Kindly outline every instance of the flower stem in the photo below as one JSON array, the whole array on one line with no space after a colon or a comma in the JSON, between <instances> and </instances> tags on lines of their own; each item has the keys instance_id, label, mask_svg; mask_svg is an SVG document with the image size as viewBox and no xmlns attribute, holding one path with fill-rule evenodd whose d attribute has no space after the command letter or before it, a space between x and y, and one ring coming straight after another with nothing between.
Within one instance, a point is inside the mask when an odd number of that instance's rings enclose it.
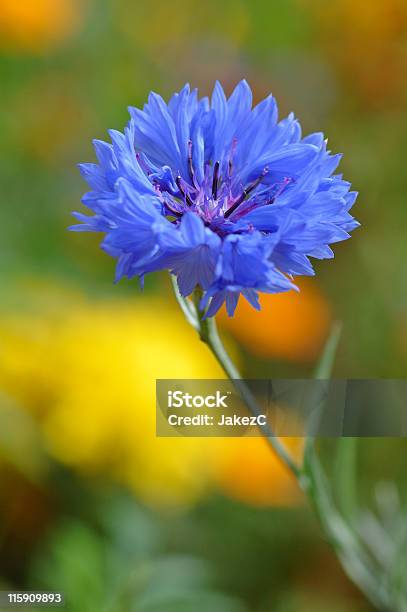
<instances>
[{"instance_id":1,"label":"flower stem","mask_svg":"<svg viewBox=\"0 0 407 612\"><path fill-rule=\"evenodd\" d=\"M205 343L212 352L223 369L236 388L246 405L252 415L258 417L261 413L258 405L254 397L249 388L243 380L239 372L226 351L219 336L215 319L213 317L204 319L203 314L199 309L200 292L196 292L194 298L196 309L198 326L197 327L201 340ZM258 425L267 441L279 458L298 480L301 476L301 471L283 445L268 424L264 425Z\"/></svg>"}]
</instances>

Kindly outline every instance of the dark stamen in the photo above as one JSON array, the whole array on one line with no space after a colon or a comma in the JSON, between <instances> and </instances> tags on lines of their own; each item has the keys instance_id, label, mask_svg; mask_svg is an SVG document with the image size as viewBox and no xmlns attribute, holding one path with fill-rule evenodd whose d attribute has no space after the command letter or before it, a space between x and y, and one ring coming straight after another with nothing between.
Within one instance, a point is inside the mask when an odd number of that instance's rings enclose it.
<instances>
[{"instance_id":1,"label":"dark stamen","mask_svg":"<svg viewBox=\"0 0 407 612\"><path fill-rule=\"evenodd\" d=\"M185 200L188 205L191 206L193 205L193 202L190 197L188 193L187 193L182 185L182 180L180 175L178 175L175 180L181 194Z\"/></svg>"},{"instance_id":2,"label":"dark stamen","mask_svg":"<svg viewBox=\"0 0 407 612\"><path fill-rule=\"evenodd\" d=\"M219 182L219 169L220 165L219 161L217 161L214 166L213 176L212 189L212 196L215 201L217 199L217 195Z\"/></svg>"},{"instance_id":3,"label":"dark stamen","mask_svg":"<svg viewBox=\"0 0 407 612\"><path fill-rule=\"evenodd\" d=\"M242 193L234 203L224 214L224 218L228 218L238 207L255 188L260 184L264 177L268 174L269 170L266 166L260 175L260 176L246 187L242 192Z\"/></svg>"},{"instance_id":4,"label":"dark stamen","mask_svg":"<svg viewBox=\"0 0 407 612\"><path fill-rule=\"evenodd\" d=\"M173 208L169 203L168 201L164 201L164 203L166 207L171 213L172 214L177 217L180 218L182 217L182 213L181 213Z\"/></svg>"}]
</instances>

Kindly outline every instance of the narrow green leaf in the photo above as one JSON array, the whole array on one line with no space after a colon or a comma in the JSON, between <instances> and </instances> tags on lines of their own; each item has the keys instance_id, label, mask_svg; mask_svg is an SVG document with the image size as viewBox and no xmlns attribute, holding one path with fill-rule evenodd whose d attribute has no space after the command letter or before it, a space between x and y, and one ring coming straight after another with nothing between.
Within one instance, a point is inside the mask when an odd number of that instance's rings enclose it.
<instances>
[{"instance_id":1,"label":"narrow green leaf","mask_svg":"<svg viewBox=\"0 0 407 612\"><path fill-rule=\"evenodd\" d=\"M342 323L338 321L333 324L331 331L314 372L314 379L329 379L331 376L338 346L342 330Z\"/></svg>"}]
</instances>

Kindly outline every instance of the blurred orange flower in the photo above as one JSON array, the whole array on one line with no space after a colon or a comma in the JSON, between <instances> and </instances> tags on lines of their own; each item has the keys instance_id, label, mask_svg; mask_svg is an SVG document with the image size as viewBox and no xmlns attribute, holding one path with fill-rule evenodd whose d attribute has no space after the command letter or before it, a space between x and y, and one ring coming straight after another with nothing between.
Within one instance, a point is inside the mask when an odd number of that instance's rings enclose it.
<instances>
[{"instance_id":1,"label":"blurred orange flower","mask_svg":"<svg viewBox=\"0 0 407 612\"><path fill-rule=\"evenodd\" d=\"M62 42L76 32L82 21L84 3L77 0L0 0L0 46L4 48L37 53L44 52Z\"/></svg>"},{"instance_id":2,"label":"blurred orange flower","mask_svg":"<svg viewBox=\"0 0 407 612\"><path fill-rule=\"evenodd\" d=\"M271 450L266 440L260 437L251 438L233 438L223 441L222 452L219 456L219 460L216 478L223 491L233 498L255 506L266 506L271 505L285 506L300 503L302 495L296 481L289 471ZM299 461L301 455L303 443L301 438L285 438L281 440L294 458Z\"/></svg>"},{"instance_id":3,"label":"blurred orange flower","mask_svg":"<svg viewBox=\"0 0 407 612\"><path fill-rule=\"evenodd\" d=\"M295 281L301 291L298 293L294 291L272 295L268 294L260 294L261 311L256 311L243 298L240 301L234 318L228 318L223 308L220 315L221 325L228 330L252 352L257 355L264 357L274 357L297 361L308 362L315 360L319 355L331 325L331 309L329 304L313 278L303 278Z\"/></svg>"}]
</instances>

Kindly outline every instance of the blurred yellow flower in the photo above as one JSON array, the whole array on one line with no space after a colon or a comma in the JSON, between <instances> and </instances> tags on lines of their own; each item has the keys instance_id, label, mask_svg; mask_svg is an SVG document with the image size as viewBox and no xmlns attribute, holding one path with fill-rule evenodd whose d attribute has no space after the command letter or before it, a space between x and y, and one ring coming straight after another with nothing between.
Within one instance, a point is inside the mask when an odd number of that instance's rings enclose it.
<instances>
[{"instance_id":1,"label":"blurred yellow flower","mask_svg":"<svg viewBox=\"0 0 407 612\"><path fill-rule=\"evenodd\" d=\"M222 326L227 329L253 353L265 357L274 357L297 361L314 361L319 355L330 328L331 322L331 312L330 305L319 289L314 279L305 278L294 281L301 289L300 293L293 291L277 294L260 294L261 311L255 311L244 299L240 300L235 316L230 319L222 309L220 316Z\"/></svg>"},{"instance_id":2,"label":"blurred yellow flower","mask_svg":"<svg viewBox=\"0 0 407 612\"><path fill-rule=\"evenodd\" d=\"M299 499L289 475L261 438L248 439L155 437L155 378L223 378L224 374L210 353L187 324L170 294L165 298L143 296L138 299L88 299L80 292L69 291L45 284L30 284L19 290L19 302L29 306L0 314L0 387L13 401L30 412L39 422L49 453L58 460L86 474L104 474L131 488L143 502L158 506L174 506L188 504L216 485L229 495L254 505L294 503Z\"/></svg>"},{"instance_id":3,"label":"blurred yellow flower","mask_svg":"<svg viewBox=\"0 0 407 612\"><path fill-rule=\"evenodd\" d=\"M1 319L0 384L8 394L33 411L40 420L51 453L61 461L91 473L103 470L131 487L146 501L163 505L190 501L204 489L213 468L211 456L206 447L216 445L216 441L190 438L156 438L155 433L155 378L221 378L223 374L212 357L170 302L144 297L140 300L88 301L83 297L61 293L58 300L52 293L48 306L44 294L38 313L4 315ZM25 300L33 300L33 296L25 293Z\"/></svg>"},{"instance_id":4,"label":"blurred yellow flower","mask_svg":"<svg viewBox=\"0 0 407 612\"><path fill-rule=\"evenodd\" d=\"M84 3L77 0L0 0L0 47L14 49L29 52L40 53L53 47L66 39L76 32L82 20Z\"/></svg>"}]
</instances>

